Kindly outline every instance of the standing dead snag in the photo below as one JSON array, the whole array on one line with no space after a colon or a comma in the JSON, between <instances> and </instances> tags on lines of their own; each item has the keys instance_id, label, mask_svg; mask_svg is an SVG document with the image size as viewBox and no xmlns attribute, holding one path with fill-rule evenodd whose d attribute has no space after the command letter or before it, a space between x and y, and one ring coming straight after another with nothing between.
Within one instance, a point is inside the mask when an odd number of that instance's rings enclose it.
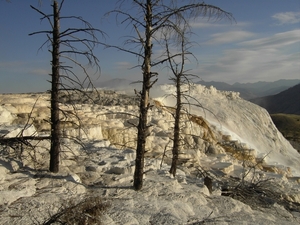
<instances>
[{"instance_id":1,"label":"standing dead snag","mask_svg":"<svg viewBox=\"0 0 300 225\"><path fill-rule=\"evenodd\" d=\"M166 36L165 35L166 48L168 59L169 68L170 68L174 76L174 77L169 79L175 83L176 89L176 106L174 118L175 119L174 123L173 136L172 158L171 167L169 172L175 177L176 173L180 144L180 125L182 109L182 94L181 86L184 83L183 78L187 78L186 77L184 69L184 66L186 58L186 55L191 53L186 51L186 48L184 30L182 30L182 37L180 47L180 55L181 53L180 59L181 63L176 63L175 59L172 56L170 52L170 48L168 43L170 39Z\"/></svg>"},{"instance_id":2,"label":"standing dead snag","mask_svg":"<svg viewBox=\"0 0 300 225\"><path fill-rule=\"evenodd\" d=\"M142 85L142 90L137 94L140 98L139 111L139 122L137 126L138 133L137 136L137 145L135 165L134 180L134 186L135 190L140 190L143 185L144 161L145 150L146 146L146 139L149 134L148 133L149 126L147 121L148 111L150 106L149 97L151 88L155 83L158 79L152 80L158 74L151 71L153 62L151 57L153 53L153 46L152 39L156 31L154 29L157 25L154 26L154 17L152 12L154 5L157 5L158 1L148 0L144 3L141 1L133 1L133 5L141 9L145 13L140 17L135 18L125 11L117 10L111 11L114 13L125 16L126 19L123 21L130 21L134 28L137 33L138 38L132 40L133 43L137 43L140 48L140 51L136 52L115 46L109 46L135 55L139 57L142 61L142 65L139 65L141 68L143 76ZM145 30L143 36L140 34L138 28L140 27Z\"/></svg>"},{"instance_id":3,"label":"standing dead snag","mask_svg":"<svg viewBox=\"0 0 300 225\"><path fill-rule=\"evenodd\" d=\"M54 0L52 6L53 10L53 14L48 15L33 6L30 7L42 15L41 21L45 19L49 22L51 29L47 31L40 31L29 34L29 35L42 34L46 34L48 39L41 47L42 48L46 43L50 43L52 58L51 64L52 68L51 79L51 109L51 137L50 160L49 171L56 173L59 171L59 156L61 144L60 142L61 134L60 120L59 116L61 110L59 104L59 96L60 90L76 88L72 86L77 86L80 88L84 88L84 82L88 82L87 87L93 87L90 76L84 66L71 56L81 55L87 60L89 65L95 66L97 71L100 71L99 60L94 54L93 51L97 43L99 43L96 36L96 32L104 34L101 30L93 28L90 23L78 16L60 16L60 12L64 2L64 0L59 4L57 0ZM86 26L83 28L68 28L60 32L60 23L62 19L70 19L82 22ZM72 66L68 65L63 65L60 61L61 57L82 69L85 76L82 82L79 76L76 75L72 70ZM79 50L78 45L84 46L85 50ZM82 39L79 35L81 33L86 34Z\"/></svg>"},{"instance_id":4,"label":"standing dead snag","mask_svg":"<svg viewBox=\"0 0 300 225\"><path fill-rule=\"evenodd\" d=\"M145 16L146 25L145 26L145 33L144 56L144 61L142 66L143 76L143 82L140 100L140 111L138 127L137 147L135 164L136 166L134 174L134 187L136 190L140 190L143 184L144 160L146 140L148 133L147 131L149 127L148 128L147 116L150 103L149 102L150 87L157 81L150 82L153 75L151 72L151 67L152 45L152 36L151 32L152 24L152 5L151 0L147 0L147 4Z\"/></svg>"},{"instance_id":5,"label":"standing dead snag","mask_svg":"<svg viewBox=\"0 0 300 225\"><path fill-rule=\"evenodd\" d=\"M231 14L224 11L217 7L203 3L197 3L197 1L189 1L191 4L182 5L182 1L172 0L168 1L156 0L133 0L131 5L125 4L129 1L121 1L121 7L128 6L128 10L122 9L116 9L109 13L116 13L118 18L122 17L122 23L127 23L132 26L133 30L136 31L136 35L124 43L134 44L138 51L116 46L108 45L108 47L112 47L117 49L137 56L142 64L139 65L142 71L142 89L139 95L140 99L139 120L137 128L138 132L137 136L136 165L134 175L134 190L140 190L143 185L144 161L144 157L149 126L147 120L148 110L150 106L149 97L151 88L157 80L157 78L153 80L158 74L152 71L152 68L168 61L169 60L164 51L159 51L164 48L164 40L161 34L167 34L172 37L176 41L181 39L182 34L181 25L185 24L185 28L190 29L188 21L191 18L195 18L199 16L205 16L218 18L223 17L232 18ZM161 54L156 54L154 61L152 58L155 47L159 47L157 52L164 52ZM182 54L176 54L171 56L172 58ZM143 31L141 34L139 28ZM134 12L129 14L129 11Z\"/></svg>"},{"instance_id":6,"label":"standing dead snag","mask_svg":"<svg viewBox=\"0 0 300 225\"><path fill-rule=\"evenodd\" d=\"M189 90L190 86L190 79L197 76L192 74L188 74L186 70L184 70L186 60L189 60L187 56L191 56L195 58L192 53L188 51L188 47L192 44L188 40L186 30L187 29L186 24L183 24L181 28L181 37L178 41L179 43L172 48L179 52L175 54L179 56L175 58L171 52L171 47L169 44L171 37L168 37L165 33L164 41L165 39L165 47L168 59L168 66L172 72L173 75L170 79L174 84L176 88L176 92L174 96L176 99L176 103L174 117L173 141L172 154L172 158L171 167L169 172L175 177L176 174L177 164L179 156L179 150L182 143L182 138L180 137L181 131L180 125L181 119L181 114L184 113L182 99L187 99ZM188 90L182 87L184 86L188 86Z\"/></svg>"},{"instance_id":7,"label":"standing dead snag","mask_svg":"<svg viewBox=\"0 0 300 225\"><path fill-rule=\"evenodd\" d=\"M59 114L59 95L58 97L59 91L59 84L60 72L59 74L60 66L59 58L60 36L59 13L57 1L54 1L53 8L53 17L54 23L52 36L52 70L51 93L51 111L51 139L50 158L50 162L49 171L56 173L59 171L59 162L60 140L60 135L61 129L60 131Z\"/></svg>"},{"instance_id":8,"label":"standing dead snag","mask_svg":"<svg viewBox=\"0 0 300 225\"><path fill-rule=\"evenodd\" d=\"M188 39L191 34L191 32L188 19L187 19L182 15L180 20L178 20L176 26L177 26L178 34L177 40L169 41L173 38L166 33L164 33L165 46L168 64L169 69L170 68L173 75L170 79L174 84L176 88L176 92L174 97L176 98L176 105L174 117L173 141L172 154L172 158L171 167L169 172L175 177L179 155L179 150L181 145L182 139L180 138L181 130L180 126L181 118L181 113L189 113L187 112L183 112L183 106L182 99L184 99L188 102L191 97L189 93L191 78L198 76L192 74L188 74L185 68L185 62L189 60L188 56L191 56L197 60L192 53L187 50L192 46ZM225 12L219 8L214 6L204 4L202 9L200 9L204 16L208 16L209 18L214 17L218 19L222 16L224 16L228 18L232 18L231 14ZM177 53L171 55L171 50L170 43L177 43L173 48ZM187 88L183 88L184 84ZM188 5L184 7L190 7Z\"/></svg>"}]
</instances>

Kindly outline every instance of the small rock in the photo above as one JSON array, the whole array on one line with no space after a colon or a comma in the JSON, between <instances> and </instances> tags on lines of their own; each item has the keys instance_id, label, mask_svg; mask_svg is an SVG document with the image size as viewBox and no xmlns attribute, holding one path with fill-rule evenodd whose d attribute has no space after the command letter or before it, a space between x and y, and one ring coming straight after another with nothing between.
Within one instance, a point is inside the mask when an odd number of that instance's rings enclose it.
<instances>
[{"instance_id":1,"label":"small rock","mask_svg":"<svg viewBox=\"0 0 300 225\"><path fill-rule=\"evenodd\" d=\"M16 172L23 166L22 163L23 162L17 162L13 160L10 162L10 163L12 170L12 172Z\"/></svg>"},{"instance_id":2,"label":"small rock","mask_svg":"<svg viewBox=\"0 0 300 225\"><path fill-rule=\"evenodd\" d=\"M212 166L213 169L216 169L221 171L227 174L233 171L234 169L234 165L231 163L223 162L219 162L217 163L216 163L213 165Z\"/></svg>"},{"instance_id":3,"label":"small rock","mask_svg":"<svg viewBox=\"0 0 300 225\"><path fill-rule=\"evenodd\" d=\"M81 183L81 181L80 177L76 174L69 174L69 175L66 179L66 180L71 181L77 183Z\"/></svg>"},{"instance_id":4,"label":"small rock","mask_svg":"<svg viewBox=\"0 0 300 225\"><path fill-rule=\"evenodd\" d=\"M206 176L204 179L204 184L208 189L211 194L212 192L212 179L210 177Z\"/></svg>"},{"instance_id":5,"label":"small rock","mask_svg":"<svg viewBox=\"0 0 300 225\"><path fill-rule=\"evenodd\" d=\"M219 154L218 150L212 145L209 145L207 149L207 152L205 153L212 154Z\"/></svg>"},{"instance_id":6,"label":"small rock","mask_svg":"<svg viewBox=\"0 0 300 225\"><path fill-rule=\"evenodd\" d=\"M98 169L94 166L86 166L85 170L86 168L86 171L91 172L96 172L97 170Z\"/></svg>"}]
</instances>

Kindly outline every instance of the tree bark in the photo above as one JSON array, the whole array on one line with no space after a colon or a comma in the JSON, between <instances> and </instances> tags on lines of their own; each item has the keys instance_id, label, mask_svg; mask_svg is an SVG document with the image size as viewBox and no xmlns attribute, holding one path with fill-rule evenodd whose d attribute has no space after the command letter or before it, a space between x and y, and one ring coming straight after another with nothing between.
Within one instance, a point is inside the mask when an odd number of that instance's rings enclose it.
<instances>
[{"instance_id":1,"label":"tree bark","mask_svg":"<svg viewBox=\"0 0 300 225\"><path fill-rule=\"evenodd\" d=\"M145 40L144 53L144 60L142 69L143 71L143 85L141 93L140 108L140 112L138 128L137 144L135 165L134 180L134 190L140 190L143 185L144 161L144 157L146 144L146 139L148 135L147 117L148 113L149 105L149 96L151 85L151 76L152 78L151 69L152 42L152 35L151 31L152 25L152 5L151 0L147 0L147 8L145 20L146 20Z\"/></svg>"},{"instance_id":2,"label":"tree bark","mask_svg":"<svg viewBox=\"0 0 300 225\"><path fill-rule=\"evenodd\" d=\"M58 4L57 1L54 1L53 8L54 21L52 51L52 77L51 86L52 84L51 91L51 137L50 160L50 166L49 171L56 173L59 171L59 163L60 141L60 133L59 110L59 104L58 100L59 88L60 73L59 50L59 44L60 40L59 36L60 32Z\"/></svg>"},{"instance_id":3,"label":"tree bark","mask_svg":"<svg viewBox=\"0 0 300 225\"><path fill-rule=\"evenodd\" d=\"M172 156L172 160L171 167L169 172L175 177L176 173L178 158L179 154L180 138L180 120L182 104L181 103L181 74L177 74L176 77L176 97L177 102L175 114L174 132L173 141Z\"/></svg>"}]
</instances>

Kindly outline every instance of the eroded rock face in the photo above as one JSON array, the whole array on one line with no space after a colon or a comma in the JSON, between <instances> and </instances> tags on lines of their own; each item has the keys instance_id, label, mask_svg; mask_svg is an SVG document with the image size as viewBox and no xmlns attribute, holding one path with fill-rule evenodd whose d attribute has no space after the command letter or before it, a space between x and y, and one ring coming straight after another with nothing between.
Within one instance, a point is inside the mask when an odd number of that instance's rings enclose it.
<instances>
[{"instance_id":1,"label":"eroded rock face","mask_svg":"<svg viewBox=\"0 0 300 225\"><path fill-rule=\"evenodd\" d=\"M88 92L84 95L76 92L61 93L61 107L65 114L60 114L62 133L65 137L74 137L80 140L99 140L106 139L113 145L119 148L136 148L136 135L137 131L134 126L138 123L137 115L138 111L138 103L136 97L129 96L112 91L106 90L100 90L97 92ZM182 115L181 127L182 135L181 157L185 163L189 161L193 162L198 161L202 154L210 154L215 155L222 154L226 152L232 155L236 159L249 161L248 166L254 165L263 158L265 163L266 160L262 154L258 154L259 149L253 149L246 144L234 139L236 138L217 129L222 120L226 125L231 124L231 129L237 127L236 122L231 120L227 112L217 111L215 117L220 118L219 125L212 124L202 116L194 114L186 115ZM9 124L14 124L19 126L19 130L28 123L32 122L37 132L45 134L50 133L49 112L49 95L37 94L39 95L27 94L18 96L14 95L3 95L0 101L2 104L0 111L3 115L2 120ZM166 107L163 103L158 100L150 101L153 106L149 111L148 120L150 124L149 135L146 148L148 157L159 157L164 153L167 160L172 157L171 148L171 139L173 135L173 126L174 120L172 114L175 110L170 106ZM242 104L241 99L233 93L222 93L213 88L208 89L201 86L197 86L196 91L202 93L205 104L207 100L207 95L213 96L217 96L219 101L225 101L234 108L232 101ZM253 120L254 124L259 124L263 115L261 111L257 109L257 115L250 118L247 113L247 120ZM269 131L276 136L277 132L270 122L263 122L263 126L270 127ZM35 134L35 130L29 130L34 127L27 126L27 135ZM285 171L288 175L289 169L284 170L275 167L272 171ZM270 167L261 164L261 169ZM170 100L164 99L165 102ZM17 100L22 99L22 102Z\"/></svg>"},{"instance_id":2,"label":"eroded rock face","mask_svg":"<svg viewBox=\"0 0 300 225\"><path fill-rule=\"evenodd\" d=\"M287 175L291 175L292 170L287 167L283 167L274 163L268 165L268 156L262 155L258 149L237 139L237 133L228 133L229 129L241 130L237 116L239 108L243 111L241 117L245 118L244 123L253 123L253 129L258 129L256 140L265 139L269 146L280 145L282 138L270 120L265 119L264 110L254 106L252 117L250 112L252 105L239 98L237 94L218 91L212 87L208 89L200 85L192 89L191 95L201 93L201 99L204 108L214 111L208 103L208 99L214 105L222 105L225 100L226 110L231 107L234 118L233 120L229 112L215 109L216 115L212 116L195 114L183 115L181 120L182 142L180 159L182 163L190 164L199 163L203 154L218 155L226 153L232 156L232 160L245 161L245 165L250 167L256 165L259 169ZM62 132L64 137L74 137L80 140L108 140L110 144L122 149L130 148L135 150L137 131L135 127L138 122L138 99L134 97L107 90L100 90L96 92L88 92L84 94L75 92L61 93L61 108L65 113L60 115ZM24 94L22 95L2 95L0 112L5 123L20 126L11 134L16 135L26 125L32 122L34 126L27 126L26 135L50 134L49 115L49 94ZM163 101L151 100L152 107L149 111L148 119L150 126L148 139L146 143L147 157L156 157L166 156L164 160L168 162L172 155L173 119L174 108L170 104L170 99L164 97ZM167 85L161 88L166 88L168 94L172 93L173 87ZM210 124L210 118L219 119L217 123ZM286 154L285 144L285 141L281 153ZM260 135L266 128L267 136ZM247 136L247 131L243 130L240 132ZM160 91L154 91L156 95ZM164 106L166 102L170 106ZM202 108L201 112L206 111Z\"/></svg>"},{"instance_id":3,"label":"eroded rock face","mask_svg":"<svg viewBox=\"0 0 300 225\"><path fill-rule=\"evenodd\" d=\"M15 117L7 107L7 106L0 105L0 123L3 125L8 125L12 124L13 120L14 122Z\"/></svg>"},{"instance_id":4,"label":"eroded rock face","mask_svg":"<svg viewBox=\"0 0 300 225\"><path fill-rule=\"evenodd\" d=\"M126 224L134 222L142 224L151 223L179 224L196 223L206 219L209 214L211 219L226 224L240 224L244 221L251 223L265 223L294 224L298 222L292 214L279 205L274 204L274 199L268 206L268 212L255 211L245 204L230 198L221 196L221 185L231 176L238 180L249 172L249 176L244 180L275 178L274 183L287 193L285 198L295 202L299 202L299 178L289 178L282 168L277 165L260 164L269 172L253 167L259 157L256 150L247 144L236 140L234 136L219 130L216 124L212 125L204 116L192 115L183 117L181 124L184 132L182 136L184 143L180 150L180 158L176 177L169 176L169 164L171 158L173 117L171 106L166 111L162 102L157 101L149 112L148 120L151 125L147 142L147 150L145 164L145 182L144 189L138 193L131 189L134 169L136 129L137 119L138 108L135 99L129 96L125 97L114 92L105 92L97 104L90 104L89 99L76 94L73 100L65 96L63 102L73 102L73 106L60 104L69 116L62 116L64 136L76 136L86 144L84 149L66 138L62 139L61 165L59 174L48 173L50 145L48 141L34 142L35 150L23 148L22 154L12 160L10 155L0 156L0 203L1 211L0 224L29 224L35 221L41 224L45 218L59 210L61 203L75 196L79 198L88 193L114 200L112 208L106 214L106 223ZM49 134L47 107L47 98L40 97L38 101L26 99L31 104L36 103L37 109L32 110L33 123L38 134ZM10 109L7 118L10 123L24 125L28 118L29 107L17 106L17 98L13 98L13 107L6 95L6 103L2 106ZM212 188L211 193L204 184L202 173L207 172L212 178ZM238 96L230 93L220 100L239 100ZM218 91L212 89L203 91L218 95ZM227 113L219 113L230 123ZM72 122L77 116L81 119L81 123ZM10 215L22 215L19 219ZM25 110L24 115L18 109ZM268 122L262 126L271 126ZM284 172L276 174L279 169ZM77 129L81 126L82 130Z\"/></svg>"},{"instance_id":5,"label":"eroded rock face","mask_svg":"<svg viewBox=\"0 0 300 225\"><path fill-rule=\"evenodd\" d=\"M1 137L2 135L7 138L19 137L24 136L36 136L38 135L37 131L32 123L27 125L18 125L2 126L1 129L0 133Z\"/></svg>"}]
</instances>

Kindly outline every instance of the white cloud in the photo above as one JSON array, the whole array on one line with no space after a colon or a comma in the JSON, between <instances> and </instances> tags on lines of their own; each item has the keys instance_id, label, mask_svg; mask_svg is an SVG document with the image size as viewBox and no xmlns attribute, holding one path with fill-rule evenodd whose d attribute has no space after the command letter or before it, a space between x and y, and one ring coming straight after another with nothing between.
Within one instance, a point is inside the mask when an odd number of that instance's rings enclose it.
<instances>
[{"instance_id":1,"label":"white cloud","mask_svg":"<svg viewBox=\"0 0 300 225\"><path fill-rule=\"evenodd\" d=\"M229 43L232 43L240 41L254 36L254 34L250 32L242 31L230 31L228 32L218 33L211 35L212 39L206 42L206 44L213 45Z\"/></svg>"},{"instance_id":2,"label":"white cloud","mask_svg":"<svg viewBox=\"0 0 300 225\"><path fill-rule=\"evenodd\" d=\"M192 28L217 28L226 26L227 28L228 24L214 23L208 21L204 22L205 21L201 21L199 22L191 22L190 25Z\"/></svg>"},{"instance_id":3,"label":"white cloud","mask_svg":"<svg viewBox=\"0 0 300 225\"><path fill-rule=\"evenodd\" d=\"M38 63L35 61L8 61L6 62L0 62L0 71L4 73L8 72L16 74L20 74L25 75L23 74L38 75L47 75L50 73L51 67L49 67L49 70L41 68L36 68Z\"/></svg>"},{"instance_id":4,"label":"white cloud","mask_svg":"<svg viewBox=\"0 0 300 225\"><path fill-rule=\"evenodd\" d=\"M240 43L241 45L250 47L255 48L278 48L297 43L298 42L300 42L300 29L295 29L297 30L287 31L289 32L278 33L270 37L257 39Z\"/></svg>"},{"instance_id":5,"label":"white cloud","mask_svg":"<svg viewBox=\"0 0 300 225\"><path fill-rule=\"evenodd\" d=\"M132 67L132 64L129 62L123 61L118 62L114 63L116 64L118 69L128 69Z\"/></svg>"},{"instance_id":6,"label":"white cloud","mask_svg":"<svg viewBox=\"0 0 300 225\"><path fill-rule=\"evenodd\" d=\"M240 48L223 50L219 57L212 56L214 57L203 56L203 60L199 56L199 61L201 61L199 69L195 73L205 80L211 80L229 82L227 83L242 82L271 81L278 80L283 78L288 79L299 79L300 61L300 54L299 50L300 38L300 30L290 31L276 34L266 38L261 38L248 41L242 42L237 45Z\"/></svg>"},{"instance_id":7,"label":"white cloud","mask_svg":"<svg viewBox=\"0 0 300 225\"><path fill-rule=\"evenodd\" d=\"M299 71L300 65L299 58L299 54L288 54L284 55L277 51L254 51L247 49L232 49L224 52L222 57L215 59L215 61L200 66L199 70L197 72L198 75L205 80L209 80L222 81L230 83L239 82L255 82L259 80L264 81L271 81L278 80L283 78L288 79L299 79Z\"/></svg>"},{"instance_id":8,"label":"white cloud","mask_svg":"<svg viewBox=\"0 0 300 225\"><path fill-rule=\"evenodd\" d=\"M251 24L247 22L243 22L227 21L211 21L203 19L199 20L197 20L193 22L190 23L190 25L193 29L206 28L218 28L239 27L245 27L250 25Z\"/></svg>"},{"instance_id":9,"label":"white cloud","mask_svg":"<svg viewBox=\"0 0 300 225\"><path fill-rule=\"evenodd\" d=\"M272 16L272 18L273 18L279 22L279 25L289 24L293 24L298 23L300 22L300 12L286 12L282 13L278 13Z\"/></svg>"}]
</instances>

